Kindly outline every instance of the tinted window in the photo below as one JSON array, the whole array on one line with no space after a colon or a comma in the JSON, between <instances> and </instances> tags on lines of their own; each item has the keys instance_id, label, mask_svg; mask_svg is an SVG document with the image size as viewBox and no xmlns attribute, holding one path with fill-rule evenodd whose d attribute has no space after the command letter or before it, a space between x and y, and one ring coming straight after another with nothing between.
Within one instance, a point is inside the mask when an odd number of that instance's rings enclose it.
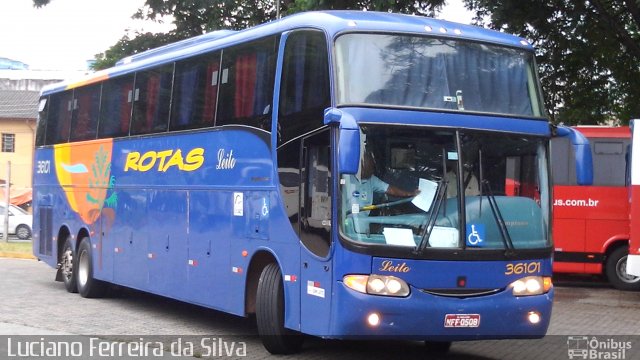
<instances>
[{"instance_id":1,"label":"tinted window","mask_svg":"<svg viewBox=\"0 0 640 360\"><path fill-rule=\"evenodd\" d=\"M49 113L46 136L46 144L52 144L63 143L68 141L70 128L72 109L72 92L70 91L63 92L51 95Z\"/></svg>"},{"instance_id":2,"label":"tinted window","mask_svg":"<svg viewBox=\"0 0 640 360\"><path fill-rule=\"evenodd\" d=\"M300 31L293 34L287 39L281 85L279 117L281 136L280 141L284 142L323 126L323 111L330 106L330 100L327 45L324 33L317 31Z\"/></svg>"},{"instance_id":3,"label":"tinted window","mask_svg":"<svg viewBox=\"0 0 640 360\"><path fill-rule=\"evenodd\" d=\"M324 130L303 139L303 169L302 179L304 183L300 209L300 238L305 247L316 255L323 257L328 255L330 248L331 195L330 134L329 130Z\"/></svg>"},{"instance_id":4,"label":"tinted window","mask_svg":"<svg viewBox=\"0 0 640 360\"><path fill-rule=\"evenodd\" d=\"M103 92L101 100L101 109L98 136L102 138L125 136L129 134L129 124L131 113L133 93L133 76L127 76L118 78L110 79L103 84Z\"/></svg>"},{"instance_id":5,"label":"tinted window","mask_svg":"<svg viewBox=\"0 0 640 360\"><path fill-rule=\"evenodd\" d=\"M100 94L101 86L100 84L82 88L76 89L74 93L72 121L72 130L70 137L70 141L77 141L95 139L97 130L98 118L100 106Z\"/></svg>"},{"instance_id":6,"label":"tinted window","mask_svg":"<svg viewBox=\"0 0 640 360\"><path fill-rule=\"evenodd\" d=\"M49 105L48 97L41 97L39 105L39 112L37 121L36 142L36 146L40 146L45 145L45 141L46 127L48 115Z\"/></svg>"},{"instance_id":7,"label":"tinted window","mask_svg":"<svg viewBox=\"0 0 640 360\"><path fill-rule=\"evenodd\" d=\"M551 155L552 175L553 185L577 185L575 163L575 155L569 139L566 137L556 137L551 139Z\"/></svg>"},{"instance_id":8,"label":"tinted window","mask_svg":"<svg viewBox=\"0 0 640 360\"><path fill-rule=\"evenodd\" d=\"M596 186L625 186L626 152L626 148L630 140L622 139L594 139L590 139L592 145L594 172L593 184Z\"/></svg>"},{"instance_id":9,"label":"tinted window","mask_svg":"<svg viewBox=\"0 0 640 360\"><path fill-rule=\"evenodd\" d=\"M216 125L240 124L262 128L270 132L270 119L277 48L277 41L275 36L224 50L220 78L220 100L217 114Z\"/></svg>"},{"instance_id":10,"label":"tinted window","mask_svg":"<svg viewBox=\"0 0 640 360\"><path fill-rule=\"evenodd\" d=\"M278 149L278 174L280 185L280 193L286 209L287 214L296 233L299 233L299 214L300 198L301 176L301 162L300 164L301 140L290 142Z\"/></svg>"},{"instance_id":11,"label":"tinted window","mask_svg":"<svg viewBox=\"0 0 640 360\"><path fill-rule=\"evenodd\" d=\"M170 130L178 130L213 126L214 122L217 100L217 94L219 79L219 73L220 52L185 61L177 62L174 85L172 113L170 125Z\"/></svg>"},{"instance_id":12,"label":"tinted window","mask_svg":"<svg viewBox=\"0 0 640 360\"><path fill-rule=\"evenodd\" d=\"M137 73L135 80L133 116L131 125L130 134L132 135L152 133L167 131L167 126L169 118L169 111L173 70L173 65L167 65L158 68Z\"/></svg>"}]
</instances>

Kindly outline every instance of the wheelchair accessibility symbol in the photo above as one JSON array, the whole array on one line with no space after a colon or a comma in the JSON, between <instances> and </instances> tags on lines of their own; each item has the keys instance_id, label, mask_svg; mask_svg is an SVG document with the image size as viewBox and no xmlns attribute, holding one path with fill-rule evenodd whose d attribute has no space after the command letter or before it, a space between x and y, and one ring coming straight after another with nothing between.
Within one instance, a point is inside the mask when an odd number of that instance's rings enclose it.
<instances>
[{"instance_id":1,"label":"wheelchair accessibility symbol","mask_svg":"<svg viewBox=\"0 0 640 360\"><path fill-rule=\"evenodd\" d=\"M467 246L474 247L481 247L484 245L485 229L484 224L468 224L466 227L466 240Z\"/></svg>"}]
</instances>

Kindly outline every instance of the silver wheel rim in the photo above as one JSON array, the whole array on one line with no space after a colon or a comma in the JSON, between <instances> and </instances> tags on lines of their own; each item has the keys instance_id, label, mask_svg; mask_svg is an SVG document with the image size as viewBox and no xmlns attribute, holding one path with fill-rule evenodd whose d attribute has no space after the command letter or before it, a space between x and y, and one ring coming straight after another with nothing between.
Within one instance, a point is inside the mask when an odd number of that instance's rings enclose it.
<instances>
[{"instance_id":1,"label":"silver wheel rim","mask_svg":"<svg viewBox=\"0 0 640 360\"><path fill-rule=\"evenodd\" d=\"M86 251L82 251L79 258L78 269L78 281L81 286L83 286L87 283L89 274L89 262L88 255Z\"/></svg>"},{"instance_id":2,"label":"silver wheel rim","mask_svg":"<svg viewBox=\"0 0 640 360\"><path fill-rule=\"evenodd\" d=\"M70 280L73 274L73 255L72 250L68 248L63 254L62 264L62 268L63 274L67 280Z\"/></svg>"},{"instance_id":3,"label":"silver wheel rim","mask_svg":"<svg viewBox=\"0 0 640 360\"><path fill-rule=\"evenodd\" d=\"M627 256L624 256L620 258L616 264L616 274L620 280L626 283L631 284L637 283L640 282L640 277L638 277L631 275L626 272Z\"/></svg>"},{"instance_id":4,"label":"silver wheel rim","mask_svg":"<svg viewBox=\"0 0 640 360\"><path fill-rule=\"evenodd\" d=\"M21 239L25 239L29 237L29 233L27 229L23 227L19 227L16 236Z\"/></svg>"}]
</instances>

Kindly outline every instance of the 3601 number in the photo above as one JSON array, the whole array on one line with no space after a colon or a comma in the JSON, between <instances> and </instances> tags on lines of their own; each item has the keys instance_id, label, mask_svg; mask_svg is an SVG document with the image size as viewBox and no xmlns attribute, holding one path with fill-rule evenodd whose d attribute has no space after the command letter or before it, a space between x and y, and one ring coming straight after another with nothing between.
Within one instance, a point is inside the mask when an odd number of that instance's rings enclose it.
<instances>
[{"instance_id":1,"label":"3601 number","mask_svg":"<svg viewBox=\"0 0 640 360\"><path fill-rule=\"evenodd\" d=\"M37 161L36 166L36 173L39 174L46 174L50 173L50 161L48 160L44 160L42 161Z\"/></svg>"}]
</instances>

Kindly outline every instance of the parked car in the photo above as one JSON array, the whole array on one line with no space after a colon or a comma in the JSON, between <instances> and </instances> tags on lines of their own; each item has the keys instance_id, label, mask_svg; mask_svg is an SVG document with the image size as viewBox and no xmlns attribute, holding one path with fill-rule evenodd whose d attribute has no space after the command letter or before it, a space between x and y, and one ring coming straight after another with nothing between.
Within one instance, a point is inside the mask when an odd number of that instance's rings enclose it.
<instances>
[{"instance_id":1,"label":"parked car","mask_svg":"<svg viewBox=\"0 0 640 360\"><path fill-rule=\"evenodd\" d=\"M18 239L26 240L31 238L32 232L32 222L33 216L19 207L14 205L10 205L9 210L9 235L15 234ZM0 206L0 234L4 234L5 206Z\"/></svg>"}]
</instances>

